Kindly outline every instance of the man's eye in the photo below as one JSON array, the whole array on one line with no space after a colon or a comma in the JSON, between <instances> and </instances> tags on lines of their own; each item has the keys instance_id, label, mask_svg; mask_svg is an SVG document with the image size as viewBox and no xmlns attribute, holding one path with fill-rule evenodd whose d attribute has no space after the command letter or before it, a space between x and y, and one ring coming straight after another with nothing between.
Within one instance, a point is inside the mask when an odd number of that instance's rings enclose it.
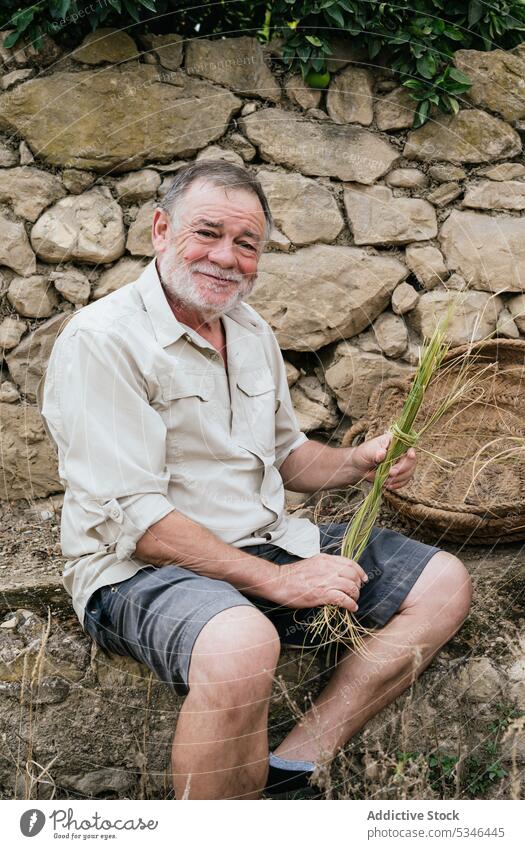
<instances>
[{"instance_id":1,"label":"man's eye","mask_svg":"<svg viewBox=\"0 0 525 849\"><path fill-rule=\"evenodd\" d=\"M257 250L256 249L255 246L249 243L241 243L241 247L249 249L253 251Z\"/></svg>"},{"instance_id":2,"label":"man's eye","mask_svg":"<svg viewBox=\"0 0 525 849\"><path fill-rule=\"evenodd\" d=\"M199 235L201 235L209 237L215 237L216 234L210 231L204 230L200 230L198 231L197 231Z\"/></svg>"}]
</instances>

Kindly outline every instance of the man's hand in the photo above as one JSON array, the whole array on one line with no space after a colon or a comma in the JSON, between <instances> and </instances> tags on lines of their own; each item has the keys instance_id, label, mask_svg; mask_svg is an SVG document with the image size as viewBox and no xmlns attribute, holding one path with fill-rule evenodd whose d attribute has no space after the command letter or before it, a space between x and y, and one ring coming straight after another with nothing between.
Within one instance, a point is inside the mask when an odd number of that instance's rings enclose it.
<instances>
[{"instance_id":1,"label":"man's hand","mask_svg":"<svg viewBox=\"0 0 525 849\"><path fill-rule=\"evenodd\" d=\"M374 480L377 467L385 458L392 437L392 433L388 432L380 436L366 441L354 449L352 460L358 478L370 481ZM385 485L389 490L396 490L406 485L413 476L417 464L416 454L414 448L410 448L392 467Z\"/></svg>"},{"instance_id":2,"label":"man's hand","mask_svg":"<svg viewBox=\"0 0 525 849\"><path fill-rule=\"evenodd\" d=\"M357 563L346 557L321 553L297 562L279 566L279 577L269 599L287 607L304 608L332 604L354 612L358 609L357 600L359 596L362 583L368 581L366 573Z\"/></svg>"}]
</instances>

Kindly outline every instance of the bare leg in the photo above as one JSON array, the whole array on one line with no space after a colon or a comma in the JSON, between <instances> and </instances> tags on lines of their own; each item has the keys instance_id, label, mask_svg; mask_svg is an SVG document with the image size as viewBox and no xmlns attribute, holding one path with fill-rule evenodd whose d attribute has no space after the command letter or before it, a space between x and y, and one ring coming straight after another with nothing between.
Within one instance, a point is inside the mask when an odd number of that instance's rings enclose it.
<instances>
[{"instance_id":1,"label":"bare leg","mask_svg":"<svg viewBox=\"0 0 525 849\"><path fill-rule=\"evenodd\" d=\"M368 720L405 690L425 668L439 649L458 629L468 614L471 598L471 582L468 573L461 562L453 556L441 551L431 558L397 613L387 625L365 640L369 656L361 657L349 651L345 654L328 684L314 704L276 750L276 754L294 760L326 761L332 757Z\"/></svg>"},{"instance_id":2,"label":"bare leg","mask_svg":"<svg viewBox=\"0 0 525 849\"><path fill-rule=\"evenodd\" d=\"M253 607L237 606L226 610L214 617L202 630L193 649L189 677L190 691L179 714L172 752L173 781L176 797L196 799L258 798L265 784L268 766L267 718L272 681L279 655L280 644L277 632L267 618Z\"/></svg>"}]
</instances>

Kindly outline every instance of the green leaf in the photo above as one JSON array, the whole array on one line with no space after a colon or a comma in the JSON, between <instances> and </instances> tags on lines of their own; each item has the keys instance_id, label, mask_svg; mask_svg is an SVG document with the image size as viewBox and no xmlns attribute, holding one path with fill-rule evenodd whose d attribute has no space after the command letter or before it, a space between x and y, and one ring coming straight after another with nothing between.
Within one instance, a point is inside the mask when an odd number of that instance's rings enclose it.
<instances>
[{"instance_id":1,"label":"green leaf","mask_svg":"<svg viewBox=\"0 0 525 849\"><path fill-rule=\"evenodd\" d=\"M315 36L307 35L306 40L311 44L316 47L322 47L323 43L319 38Z\"/></svg>"},{"instance_id":2,"label":"green leaf","mask_svg":"<svg viewBox=\"0 0 525 849\"><path fill-rule=\"evenodd\" d=\"M410 79L402 83L403 87L414 89L418 89L422 88L422 83L418 80L412 79Z\"/></svg>"},{"instance_id":3,"label":"green leaf","mask_svg":"<svg viewBox=\"0 0 525 849\"><path fill-rule=\"evenodd\" d=\"M61 19L65 18L71 6L71 0L55 0L49 3L49 9L52 17L56 19Z\"/></svg>"},{"instance_id":4,"label":"green leaf","mask_svg":"<svg viewBox=\"0 0 525 849\"><path fill-rule=\"evenodd\" d=\"M340 9L336 7L330 7L323 10L325 17L328 17L335 21L338 26L342 29L346 28L345 27L345 21L342 13Z\"/></svg>"},{"instance_id":5,"label":"green leaf","mask_svg":"<svg viewBox=\"0 0 525 849\"><path fill-rule=\"evenodd\" d=\"M478 23L482 16L483 12L483 3L479 0L472 0L469 4L468 15L468 26L471 27Z\"/></svg>"},{"instance_id":6,"label":"green leaf","mask_svg":"<svg viewBox=\"0 0 525 849\"><path fill-rule=\"evenodd\" d=\"M156 6L156 0L139 0L140 4L144 7L151 11L155 12L157 11Z\"/></svg>"},{"instance_id":7,"label":"green leaf","mask_svg":"<svg viewBox=\"0 0 525 849\"><path fill-rule=\"evenodd\" d=\"M461 84L470 87L472 83L471 79L463 72L455 67L451 66L448 73L449 77Z\"/></svg>"},{"instance_id":8,"label":"green leaf","mask_svg":"<svg viewBox=\"0 0 525 849\"><path fill-rule=\"evenodd\" d=\"M436 73L437 67L436 59L434 53L426 52L421 58L417 60L417 69L420 75L427 79L432 79Z\"/></svg>"},{"instance_id":9,"label":"green leaf","mask_svg":"<svg viewBox=\"0 0 525 849\"><path fill-rule=\"evenodd\" d=\"M6 37L4 41L4 48L10 48L14 46L20 37L22 33L22 31L15 30Z\"/></svg>"},{"instance_id":10,"label":"green leaf","mask_svg":"<svg viewBox=\"0 0 525 849\"><path fill-rule=\"evenodd\" d=\"M130 15L136 22L140 22L140 15L136 3L131 0L123 0L124 6Z\"/></svg>"},{"instance_id":11,"label":"green leaf","mask_svg":"<svg viewBox=\"0 0 525 849\"><path fill-rule=\"evenodd\" d=\"M430 104L428 100L423 100L419 105L415 113L414 120L413 124L414 128L418 128L424 124L428 116L430 108Z\"/></svg>"}]
</instances>

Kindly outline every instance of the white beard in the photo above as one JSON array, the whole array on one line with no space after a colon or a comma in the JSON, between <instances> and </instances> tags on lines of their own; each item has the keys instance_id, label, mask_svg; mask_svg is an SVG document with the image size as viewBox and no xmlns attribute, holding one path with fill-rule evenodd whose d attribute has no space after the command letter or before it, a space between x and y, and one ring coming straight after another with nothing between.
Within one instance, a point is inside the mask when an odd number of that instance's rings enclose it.
<instances>
[{"instance_id":1,"label":"white beard","mask_svg":"<svg viewBox=\"0 0 525 849\"><path fill-rule=\"evenodd\" d=\"M180 261L173 250L168 250L158 257L159 274L163 285L171 299L184 307L198 310L206 320L212 320L222 315L231 309L240 301L251 293L256 281L256 276L249 280L241 274L230 269L225 270L205 260L193 262L188 265ZM227 300L219 306L209 302L194 279L192 271L196 271L207 274L211 274L221 279L232 280L238 284ZM213 281L209 280L208 285L211 291L222 291L220 283L214 286Z\"/></svg>"}]
</instances>

